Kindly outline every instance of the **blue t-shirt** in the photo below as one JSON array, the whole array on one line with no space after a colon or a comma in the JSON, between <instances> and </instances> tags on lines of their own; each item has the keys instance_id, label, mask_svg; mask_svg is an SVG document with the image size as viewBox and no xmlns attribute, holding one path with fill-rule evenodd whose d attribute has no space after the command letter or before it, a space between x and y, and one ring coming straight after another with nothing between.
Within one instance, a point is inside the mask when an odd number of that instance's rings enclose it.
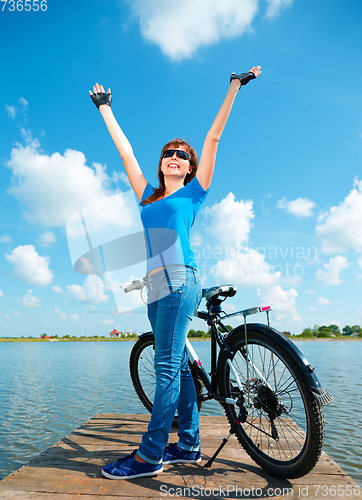
<instances>
[{"instance_id":1,"label":"blue t-shirt","mask_svg":"<svg viewBox=\"0 0 362 500\"><path fill-rule=\"evenodd\" d=\"M196 268L195 258L189 240L189 233L202 204L206 197L208 192L203 189L195 176L188 184L167 197L158 200L150 204L142 205L143 201L154 193L154 188L148 183L144 191L140 205L142 207L141 216L142 222L145 230L145 234L147 253L147 273L155 268L173 264L179 264L189 266Z\"/></svg>"}]
</instances>

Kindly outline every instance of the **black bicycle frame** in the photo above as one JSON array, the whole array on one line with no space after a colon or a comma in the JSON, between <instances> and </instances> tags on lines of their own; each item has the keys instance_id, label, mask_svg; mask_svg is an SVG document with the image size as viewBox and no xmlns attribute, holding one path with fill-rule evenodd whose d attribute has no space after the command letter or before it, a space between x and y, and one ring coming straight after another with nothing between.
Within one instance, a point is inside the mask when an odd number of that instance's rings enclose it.
<instances>
[{"instance_id":1,"label":"black bicycle frame","mask_svg":"<svg viewBox=\"0 0 362 500\"><path fill-rule=\"evenodd\" d=\"M197 376L200 378L207 391L207 396L203 396L204 401L213 399L221 403L225 403L234 405L238 405L239 401L231 398L222 397L218 394L217 381L217 345L219 345L220 350L227 359L231 358L228 348L222 340L217 330L216 324L219 324L225 332L229 332L229 329L225 327L220 320L218 314L221 310L221 306L211 306L211 312L207 313L198 310L197 316L202 319L207 319L208 325L210 326L211 340L211 365L210 378L198 357L193 355L194 351L192 348L191 353L193 357L190 361L192 361L192 367ZM243 400L243 391L240 387L241 394Z\"/></svg>"}]
</instances>

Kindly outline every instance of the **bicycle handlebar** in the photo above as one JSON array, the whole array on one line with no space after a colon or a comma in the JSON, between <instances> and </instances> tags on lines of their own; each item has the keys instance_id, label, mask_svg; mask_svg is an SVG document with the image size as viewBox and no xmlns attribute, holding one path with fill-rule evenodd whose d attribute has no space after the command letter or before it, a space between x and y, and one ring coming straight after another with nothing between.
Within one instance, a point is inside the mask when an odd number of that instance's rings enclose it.
<instances>
[{"instance_id":1,"label":"bicycle handlebar","mask_svg":"<svg viewBox=\"0 0 362 500\"><path fill-rule=\"evenodd\" d=\"M144 284L144 282L139 280L134 280L131 285L124 287L124 292L127 293L134 290L140 290L143 288Z\"/></svg>"}]
</instances>

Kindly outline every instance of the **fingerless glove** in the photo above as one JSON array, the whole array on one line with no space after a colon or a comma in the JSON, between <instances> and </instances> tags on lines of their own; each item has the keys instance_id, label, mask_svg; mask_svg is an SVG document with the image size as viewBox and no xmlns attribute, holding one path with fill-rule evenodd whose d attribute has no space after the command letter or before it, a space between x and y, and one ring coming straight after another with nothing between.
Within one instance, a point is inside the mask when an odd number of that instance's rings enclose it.
<instances>
[{"instance_id":1,"label":"fingerless glove","mask_svg":"<svg viewBox=\"0 0 362 500\"><path fill-rule=\"evenodd\" d=\"M112 95L111 93L107 94L103 92L99 92L101 93L94 93L91 95L90 96L97 108L99 109L100 105L106 104L107 105L111 107Z\"/></svg>"},{"instance_id":2,"label":"fingerless glove","mask_svg":"<svg viewBox=\"0 0 362 500\"><path fill-rule=\"evenodd\" d=\"M240 74L241 75L232 74L230 78L230 82L231 84L232 80L238 79L242 85L240 86L245 85L251 80L256 78L254 73L250 71L249 72Z\"/></svg>"}]
</instances>

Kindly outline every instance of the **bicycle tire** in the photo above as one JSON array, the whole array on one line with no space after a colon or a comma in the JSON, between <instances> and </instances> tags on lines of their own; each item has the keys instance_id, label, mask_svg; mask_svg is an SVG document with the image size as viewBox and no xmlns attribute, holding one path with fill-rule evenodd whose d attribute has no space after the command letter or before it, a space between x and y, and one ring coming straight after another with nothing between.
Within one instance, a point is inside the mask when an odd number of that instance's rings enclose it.
<instances>
[{"instance_id":1,"label":"bicycle tire","mask_svg":"<svg viewBox=\"0 0 362 500\"><path fill-rule=\"evenodd\" d=\"M133 347L130 357L130 369L131 379L135 390L140 400L146 409L152 414L153 403L156 385L156 377L154 369L154 337L152 332L148 332L140 337ZM203 394L203 385L190 366L191 371L193 378L197 395ZM199 397L197 401L199 413L202 406L202 399ZM177 415L174 420L174 424L178 422Z\"/></svg>"},{"instance_id":2,"label":"bicycle tire","mask_svg":"<svg viewBox=\"0 0 362 500\"><path fill-rule=\"evenodd\" d=\"M236 434L238 440L250 457L264 469L273 475L282 478L299 478L310 472L316 464L322 451L324 438L324 424L322 410L306 385L294 361L282 346L268 335L267 327L261 330L259 324L257 329L247 326L247 342L249 361L249 373L247 370L244 326L236 328L225 340L232 352L232 365L236 370L243 387L248 415L245 422L238 427ZM236 378L232 372L224 355L220 354L218 362L218 386L220 395L237 399L241 394L236 382ZM237 417L237 407L225 404L224 409L230 424L234 424ZM249 380L249 398L248 395L247 380Z\"/></svg>"}]
</instances>

